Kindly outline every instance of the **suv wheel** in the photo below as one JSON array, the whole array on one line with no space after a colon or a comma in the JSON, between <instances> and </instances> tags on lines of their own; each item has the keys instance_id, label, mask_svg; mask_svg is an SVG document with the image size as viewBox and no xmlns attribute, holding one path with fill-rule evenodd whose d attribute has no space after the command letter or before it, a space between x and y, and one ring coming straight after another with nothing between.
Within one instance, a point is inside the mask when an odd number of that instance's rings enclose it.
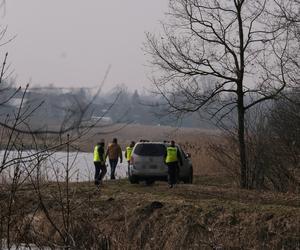
<instances>
[{"instance_id":1,"label":"suv wheel","mask_svg":"<svg viewBox=\"0 0 300 250\"><path fill-rule=\"evenodd\" d=\"M155 183L155 180L152 179L148 179L147 181L146 179L146 185L149 185L147 186L152 185Z\"/></svg>"},{"instance_id":2,"label":"suv wheel","mask_svg":"<svg viewBox=\"0 0 300 250\"><path fill-rule=\"evenodd\" d=\"M138 184L139 182L139 180L137 176L131 175L129 177L129 182L132 184Z\"/></svg>"}]
</instances>

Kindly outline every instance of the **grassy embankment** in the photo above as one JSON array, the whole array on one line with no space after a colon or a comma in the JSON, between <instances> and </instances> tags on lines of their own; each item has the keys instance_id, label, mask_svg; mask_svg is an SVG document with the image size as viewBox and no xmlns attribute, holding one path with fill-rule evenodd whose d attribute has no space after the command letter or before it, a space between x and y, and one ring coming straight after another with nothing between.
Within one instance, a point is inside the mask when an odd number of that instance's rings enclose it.
<instances>
[{"instance_id":1,"label":"grassy embankment","mask_svg":"<svg viewBox=\"0 0 300 250\"><path fill-rule=\"evenodd\" d=\"M76 243L77 248L89 248L110 245L112 249L217 249L241 248L246 249L300 249L300 200L299 195L270 192L247 191L239 189L230 179L226 177L217 164L208 154L207 147L213 141L222 140L216 132L185 129L174 134L170 132L170 128L157 128L134 125L117 133L107 135L95 133L78 144L83 151L91 151L95 142L104 137L109 142L113 136L119 138L121 145L125 146L130 140L149 139L155 140L174 139L179 142L191 153L196 177L193 185L179 185L174 189L168 189L166 183L156 183L152 186L138 185L130 185L127 180L107 181L101 190L97 191L92 183L70 183L70 223L69 232ZM40 188L41 200L31 184L23 186L17 192L13 202L12 225L12 238L14 242L33 242L43 246L47 245L62 244L62 239L49 220L60 228L64 228L64 218L66 214L66 184L48 183L43 183ZM2 201L7 200L8 187L1 187ZM7 204L1 204L2 214L6 212Z\"/></svg>"},{"instance_id":2,"label":"grassy embankment","mask_svg":"<svg viewBox=\"0 0 300 250\"><path fill-rule=\"evenodd\" d=\"M71 208L70 219L70 232L79 247L89 247L104 239L115 249L210 249L214 246L219 246L224 250L232 247L248 249L296 249L300 247L300 199L298 195L267 192L246 191L231 187L230 183L226 179L219 177L197 177L193 185L180 184L174 189L168 189L166 183L157 183L151 186L129 184L127 180L107 181L100 191L95 189L93 183L72 183L70 189L70 204ZM14 214L14 241L29 242L37 242L41 245L46 245L50 242L62 243L60 237L48 220L37 198L37 194L31 185L27 185L17 192L15 200L18 204L20 215ZM58 186L54 182L41 185L40 191L42 195L43 203L53 221L59 228L63 228L62 210ZM60 185L61 190L65 193L65 185ZM64 205L66 201L64 197Z\"/></svg>"}]
</instances>

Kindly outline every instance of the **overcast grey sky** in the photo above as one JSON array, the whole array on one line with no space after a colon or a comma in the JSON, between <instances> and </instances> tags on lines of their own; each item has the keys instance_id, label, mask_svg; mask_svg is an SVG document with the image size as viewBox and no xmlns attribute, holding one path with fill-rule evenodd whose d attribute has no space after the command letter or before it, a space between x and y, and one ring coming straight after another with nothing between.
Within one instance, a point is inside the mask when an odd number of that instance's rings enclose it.
<instances>
[{"instance_id":1,"label":"overcast grey sky","mask_svg":"<svg viewBox=\"0 0 300 250\"><path fill-rule=\"evenodd\" d=\"M141 85L150 86L146 74L149 70L145 67L146 59L142 50L142 44L145 40L145 31L156 32L160 28L159 20L163 20L168 4L168 0L8 0L6 4L5 14L1 21L2 25L8 25L8 36L17 35L15 40L1 49L2 57L5 51L9 51L9 60L15 70L18 84L24 84L30 81L34 84L44 85L53 84L57 86L74 87L93 87L100 83L108 66L112 66L106 85L106 89L118 84L126 84L131 89L142 89Z\"/></svg>"}]
</instances>

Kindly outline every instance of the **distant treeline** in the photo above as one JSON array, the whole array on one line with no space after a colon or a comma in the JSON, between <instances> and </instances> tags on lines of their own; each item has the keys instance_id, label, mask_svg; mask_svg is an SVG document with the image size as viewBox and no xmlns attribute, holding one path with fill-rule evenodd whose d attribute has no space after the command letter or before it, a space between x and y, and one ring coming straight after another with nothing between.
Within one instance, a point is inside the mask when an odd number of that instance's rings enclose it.
<instances>
[{"instance_id":1,"label":"distant treeline","mask_svg":"<svg viewBox=\"0 0 300 250\"><path fill-rule=\"evenodd\" d=\"M31 122L34 123L46 122L52 125L59 124L69 119L79 119L84 122L89 121L94 118L105 117L104 121L110 120L114 123L130 123L150 125L162 125L175 126L194 127L211 128L213 125L208 121L201 118L199 113L195 113L191 115L183 117L177 117L166 113L164 109L165 103L163 98L151 93L141 93L137 90L133 91L129 91L125 86L119 86L106 93L100 93L96 95L88 88L65 89L53 87L55 86L29 88L25 94L24 90L18 91L13 85L7 85L5 89L5 94L2 93L0 103L12 95L14 96L3 106L1 115L7 114L11 114L17 111L22 103L22 110L35 110L31 115Z\"/></svg>"},{"instance_id":2,"label":"distant treeline","mask_svg":"<svg viewBox=\"0 0 300 250\"><path fill-rule=\"evenodd\" d=\"M106 93L101 92L95 95L90 89L86 88L63 89L51 86L30 88L24 94L24 90L18 91L13 85L5 84L7 85L0 95L0 102L3 103L0 116L13 115L19 108L22 103L22 110L35 110L30 115L30 121L34 124L42 125L41 121L50 125L61 124L62 122L69 123L78 121L83 122L88 122L103 117L105 122L110 121L113 123L128 123L148 125L159 125L193 127L211 129L219 127L234 128L236 124L235 116L235 110L230 106L220 109L224 101L229 99L233 100L232 95L223 96L223 100L214 100L214 103L210 103L209 109L204 108L196 112L185 115L179 117L175 114L169 113L165 99L160 95L148 92L140 93L138 90L130 91L123 85L117 87ZM262 104L248 112L248 122L255 120L257 111L267 114L276 106L274 101L270 101ZM294 95L299 96L299 90L288 91ZM10 101L5 102L6 98ZM244 101L247 102L247 97Z\"/></svg>"}]
</instances>

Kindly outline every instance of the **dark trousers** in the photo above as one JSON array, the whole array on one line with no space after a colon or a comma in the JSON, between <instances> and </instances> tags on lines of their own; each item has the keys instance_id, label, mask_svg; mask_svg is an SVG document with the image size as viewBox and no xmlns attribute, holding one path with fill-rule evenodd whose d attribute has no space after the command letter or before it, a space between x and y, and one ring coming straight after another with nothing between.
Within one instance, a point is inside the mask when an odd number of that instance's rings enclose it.
<instances>
[{"instance_id":1,"label":"dark trousers","mask_svg":"<svg viewBox=\"0 0 300 250\"><path fill-rule=\"evenodd\" d=\"M100 182L100 180L101 182L104 177L107 171L107 169L105 165L106 164L102 164L99 162L94 162L95 168L95 185L99 185Z\"/></svg>"},{"instance_id":2,"label":"dark trousers","mask_svg":"<svg viewBox=\"0 0 300 250\"><path fill-rule=\"evenodd\" d=\"M118 161L118 159L109 159L109 161L111 169L111 179L115 179L115 172Z\"/></svg>"},{"instance_id":3,"label":"dark trousers","mask_svg":"<svg viewBox=\"0 0 300 250\"><path fill-rule=\"evenodd\" d=\"M177 183L178 174L177 174L179 166L178 167L178 162L172 162L167 164L168 168L168 181L169 185L173 185Z\"/></svg>"},{"instance_id":4,"label":"dark trousers","mask_svg":"<svg viewBox=\"0 0 300 250\"><path fill-rule=\"evenodd\" d=\"M129 176L130 166L130 161L126 161L128 162L128 167L127 176Z\"/></svg>"}]
</instances>

